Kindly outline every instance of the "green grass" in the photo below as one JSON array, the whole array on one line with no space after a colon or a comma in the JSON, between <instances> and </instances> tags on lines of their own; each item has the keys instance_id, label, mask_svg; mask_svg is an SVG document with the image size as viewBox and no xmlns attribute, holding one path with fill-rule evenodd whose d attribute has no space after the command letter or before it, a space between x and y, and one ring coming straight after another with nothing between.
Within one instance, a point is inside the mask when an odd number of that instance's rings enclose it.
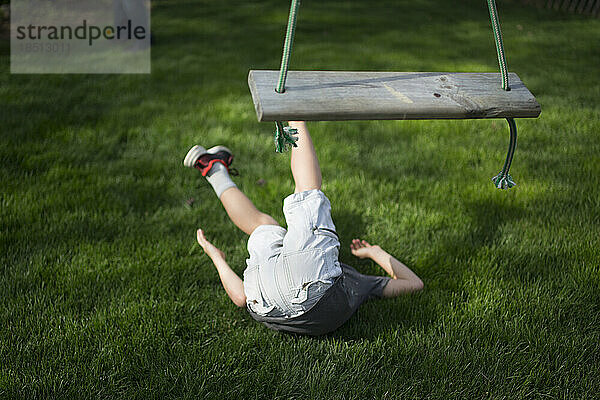
<instances>
[{"instance_id":1,"label":"green grass","mask_svg":"<svg viewBox=\"0 0 600 400\"><path fill-rule=\"evenodd\" d=\"M270 332L229 301L208 258L194 246L194 229L202 226L224 251L238 274L244 270L246 236L234 229L207 183L180 163L191 143L226 144L235 151L239 186L264 210L283 223L282 199L293 190L287 157L273 154L272 124L257 124L246 82L247 70L278 67L288 3L278 1L238 2L163 0L154 2L152 21L156 42L152 52L152 75L9 75L9 45L5 36L0 45L0 399L56 398L325 398L596 398L600 392L600 190L597 182L600 175L600 87L598 80L600 21L526 7L514 2L499 2L509 65L536 95L543 109L540 119L518 121L520 138L511 173L519 185L508 192L496 190L489 179L501 169L509 139L505 121L393 121L312 123L311 127L342 242L341 259L366 273L381 274L373 263L354 261L348 248L350 238L363 237L395 253L422 277L427 288L418 295L368 303L339 331L318 340ZM459 2L318 1L303 3L291 65L293 69L496 71L495 51L486 7L483 1L468 0ZM191 196L197 200L192 208L185 206Z\"/></svg>"}]
</instances>

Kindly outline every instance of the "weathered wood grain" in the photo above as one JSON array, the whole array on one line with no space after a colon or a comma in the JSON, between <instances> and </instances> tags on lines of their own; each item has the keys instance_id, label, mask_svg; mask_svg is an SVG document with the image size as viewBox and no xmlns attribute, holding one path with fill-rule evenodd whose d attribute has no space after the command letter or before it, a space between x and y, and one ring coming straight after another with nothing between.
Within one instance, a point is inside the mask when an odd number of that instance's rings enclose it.
<instances>
[{"instance_id":1,"label":"weathered wood grain","mask_svg":"<svg viewBox=\"0 0 600 400\"><path fill-rule=\"evenodd\" d=\"M316 120L445 119L494 118L514 117L519 118L537 117L541 110L540 105L514 72L509 75L511 91L504 91L500 86L501 79L498 73L391 72L306 71L289 71L285 93L279 94L274 91L279 72L272 70L252 70L247 78L259 121Z\"/></svg>"}]
</instances>

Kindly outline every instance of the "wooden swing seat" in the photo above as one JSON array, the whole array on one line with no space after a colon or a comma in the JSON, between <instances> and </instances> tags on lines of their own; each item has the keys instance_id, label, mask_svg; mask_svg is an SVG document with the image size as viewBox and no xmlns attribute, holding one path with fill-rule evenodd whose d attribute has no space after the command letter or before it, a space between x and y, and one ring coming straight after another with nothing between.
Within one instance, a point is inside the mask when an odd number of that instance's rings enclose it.
<instances>
[{"instance_id":1,"label":"wooden swing seat","mask_svg":"<svg viewBox=\"0 0 600 400\"><path fill-rule=\"evenodd\" d=\"M503 90L500 85L501 77L499 73L408 72L299 71L289 71L284 93L277 93L275 89L280 72L275 70L250 70L248 82L259 121L279 121L302 120L324 121L343 120L383 120L513 118L534 118L539 116L541 108L535 98L515 73L509 73L510 91Z\"/></svg>"}]
</instances>

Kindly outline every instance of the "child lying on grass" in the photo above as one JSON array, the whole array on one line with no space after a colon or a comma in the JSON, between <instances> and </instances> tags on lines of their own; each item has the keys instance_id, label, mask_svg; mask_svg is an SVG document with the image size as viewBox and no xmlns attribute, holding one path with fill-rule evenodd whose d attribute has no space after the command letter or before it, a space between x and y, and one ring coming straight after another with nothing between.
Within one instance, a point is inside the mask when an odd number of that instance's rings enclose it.
<instances>
[{"instance_id":1,"label":"child lying on grass","mask_svg":"<svg viewBox=\"0 0 600 400\"><path fill-rule=\"evenodd\" d=\"M198 169L208 179L233 223L250 236L248 242L249 255L243 281L227 264L224 253L207 240L201 228L197 232L197 241L214 263L226 292L237 306L246 308L254 319L275 330L311 335L320 335L331 332L343 325L366 300L377 297L393 298L403 293L421 290L424 284L410 269L380 247L355 238L350 245L352 254L360 258L370 258L384 269L391 277L361 275L353 268L338 261L340 243L332 219L330 202L321 190L321 172L312 139L304 122L293 121L288 124L298 132L297 146L291 150L291 169L295 183L295 192L284 199L283 209L287 225L287 230L279 225L273 217L259 211L230 178L228 171L233 159L231 151L220 145L207 150L198 145L191 148L185 157L184 165Z\"/></svg>"}]
</instances>

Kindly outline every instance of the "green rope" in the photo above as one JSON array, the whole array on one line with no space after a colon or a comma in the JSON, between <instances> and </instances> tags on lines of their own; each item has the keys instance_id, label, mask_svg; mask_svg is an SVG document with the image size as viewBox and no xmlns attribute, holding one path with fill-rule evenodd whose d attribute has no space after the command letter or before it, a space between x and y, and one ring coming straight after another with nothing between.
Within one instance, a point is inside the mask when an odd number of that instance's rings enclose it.
<instances>
[{"instance_id":1,"label":"green rope","mask_svg":"<svg viewBox=\"0 0 600 400\"><path fill-rule=\"evenodd\" d=\"M492 178L492 180L495 186L500 189L508 189L516 185L509 173L517 143L517 129L516 124L513 118L507 118L510 130L510 139L508 151L506 159L503 167L499 174Z\"/></svg>"},{"instance_id":2,"label":"green rope","mask_svg":"<svg viewBox=\"0 0 600 400\"><path fill-rule=\"evenodd\" d=\"M508 71L502 36L495 0L487 0L494 36L495 40L500 71L502 78L502 89L509 91L510 89L508 79Z\"/></svg>"},{"instance_id":3,"label":"green rope","mask_svg":"<svg viewBox=\"0 0 600 400\"><path fill-rule=\"evenodd\" d=\"M300 4L300 0L292 0L290 10L285 40L284 43L283 51L278 82L275 91L278 93L285 93L285 83L287 76L289 61L293 43L295 31L297 16Z\"/></svg>"},{"instance_id":4,"label":"green rope","mask_svg":"<svg viewBox=\"0 0 600 400\"><path fill-rule=\"evenodd\" d=\"M281 63L279 77L275 91L281 94L285 92L285 84L289 65L289 61L293 43L298 12L300 4L300 0L292 0L290 10ZM281 153L292 147L297 147L296 142L297 138L293 136L298 131L289 127L284 127L282 122L277 121L274 137L276 152Z\"/></svg>"},{"instance_id":5,"label":"green rope","mask_svg":"<svg viewBox=\"0 0 600 400\"><path fill-rule=\"evenodd\" d=\"M498 60L502 82L502 88L506 91L510 90L508 79L508 70L502 36L495 0L487 0L496 46ZM515 120L512 118L506 118L510 129L510 141L506 159L503 167L499 174L492 178L494 185L500 189L508 189L516 185L509 173L517 143L517 129Z\"/></svg>"}]
</instances>

